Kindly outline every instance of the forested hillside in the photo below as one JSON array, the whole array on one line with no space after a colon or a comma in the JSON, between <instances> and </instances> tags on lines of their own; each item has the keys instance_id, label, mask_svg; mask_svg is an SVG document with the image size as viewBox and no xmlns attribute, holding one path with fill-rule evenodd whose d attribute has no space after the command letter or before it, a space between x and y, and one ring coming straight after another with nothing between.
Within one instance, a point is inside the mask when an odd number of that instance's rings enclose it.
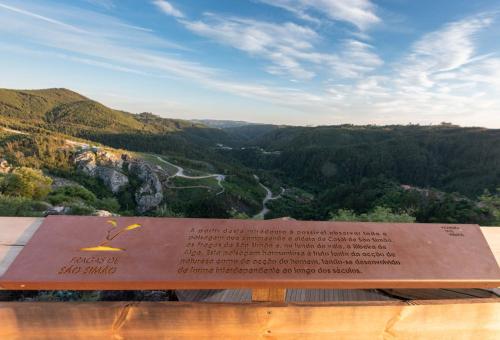
<instances>
[{"instance_id":1,"label":"forested hillside","mask_svg":"<svg viewBox=\"0 0 500 340\"><path fill-rule=\"evenodd\" d=\"M275 169L286 169L286 175L292 179L316 187L341 182L355 184L380 175L398 182L423 187L433 187L449 192L458 192L471 197L482 193L484 189L494 190L500 186L500 130L490 130L482 128L463 128L446 125L439 126L389 126L385 127L367 126L340 126L309 128L286 128L276 129L256 139L253 143L269 151L281 151L280 156L262 165Z\"/></svg>"},{"instance_id":2,"label":"forested hillside","mask_svg":"<svg viewBox=\"0 0 500 340\"><path fill-rule=\"evenodd\" d=\"M300 219L351 219L496 224L500 223L500 200L497 190L500 186L500 131L481 128L463 128L447 124L436 126L351 126L294 127L207 120L195 122L162 118L151 113L134 114L112 109L67 89L26 90L0 90L0 161L4 160L6 169L0 175L0 190L4 207L10 196L55 205L64 203L75 208L73 212L87 213L93 209L111 210L115 213L186 216L239 217L264 216L268 218L288 216ZM146 209L142 204L145 199L131 193L143 192L143 173L137 174L138 167L157 180L157 189L149 187L155 205ZM73 181L92 195L51 185L52 189L46 190L46 181L40 176ZM110 174L127 181L115 193L104 185ZM30 194L18 189L20 185L37 188L40 183L43 196ZM82 159L98 169L90 171ZM219 128L207 127L204 122Z\"/></svg>"},{"instance_id":3,"label":"forested hillside","mask_svg":"<svg viewBox=\"0 0 500 340\"><path fill-rule=\"evenodd\" d=\"M360 213L365 213L381 204L409 212L422 221L434 221L446 219L475 220L481 214L474 201L486 192L495 193L500 186L500 131L481 128L462 128L448 124L436 126L364 126L284 127L275 128L252 126L255 138L247 138L247 142L257 147L239 148L224 152L247 166L266 169L290 185L296 185L317 195L318 208L314 210L314 215L326 218L333 209L351 209ZM242 127L243 135L247 135L248 127ZM405 206L404 201L412 201L411 206ZM424 203L431 206L422 207Z\"/></svg>"},{"instance_id":4,"label":"forested hillside","mask_svg":"<svg viewBox=\"0 0 500 340\"><path fill-rule=\"evenodd\" d=\"M100 142L116 147L125 147L132 150L156 152L175 152L179 154L194 153L204 154L198 151L198 146L212 144L219 140L226 141L226 134L218 129L213 129L198 123L182 120L161 118L150 113L133 114L111 109L99 103L66 89L28 90L16 90L0 89L0 115L5 126L32 132L56 132Z\"/></svg>"}]
</instances>

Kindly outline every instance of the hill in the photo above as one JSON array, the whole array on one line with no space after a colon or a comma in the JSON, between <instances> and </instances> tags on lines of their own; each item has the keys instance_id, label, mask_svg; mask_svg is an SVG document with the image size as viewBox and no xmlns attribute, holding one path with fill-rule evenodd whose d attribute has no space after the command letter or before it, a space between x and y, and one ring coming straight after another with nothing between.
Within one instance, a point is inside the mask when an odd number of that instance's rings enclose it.
<instances>
[{"instance_id":1,"label":"hill","mask_svg":"<svg viewBox=\"0 0 500 340\"><path fill-rule=\"evenodd\" d=\"M96 196L96 201L117 198L120 214L145 213L150 214L218 217L259 215L258 210L267 211L266 218L289 216L299 219L319 220L387 215L385 219L396 220L412 219L422 222L477 223L488 224L500 223L500 200L497 190L500 186L500 131L481 128L463 128L446 124L438 126L355 126L351 125L303 127L218 122L219 128L209 127L201 122L163 118L151 113L134 114L112 109L69 90L61 89L42 90L0 90L0 126L5 128L0 136L0 158L4 158L12 169L23 167L43 170L44 174L77 181ZM112 169L127 177L128 187L119 192L102 191L102 177L107 181L111 170L99 170L91 175L98 178L86 179L79 169L87 166L74 164L77 153L95 148L109 148L117 159L133 157L145 161L162 183L162 200L154 199L158 204L150 210L143 208L136 210L139 199L129 195L142 190L140 176L127 174L128 169ZM84 156L100 165L99 154ZM159 206L168 208L158 212Z\"/></svg>"},{"instance_id":2,"label":"hill","mask_svg":"<svg viewBox=\"0 0 500 340\"><path fill-rule=\"evenodd\" d=\"M439 126L329 126L313 128L286 128L276 129L256 139L256 145L271 151L279 149L280 153L270 167L287 170L287 175L299 181L321 186L340 182L359 183L365 179L382 175L397 182L422 187L434 187L447 192L458 192L471 197L481 194L484 189L494 190L500 186L500 130L493 130L482 128L463 128L454 126L443 125Z\"/></svg>"},{"instance_id":3,"label":"hill","mask_svg":"<svg viewBox=\"0 0 500 340\"><path fill-rule=\"evenodd\" d=\"M421 222L438 221L473 221L478 218L480 207L473 202L486 191L495 192L500 186L500 131L481 128L463 128L445 124L438 126L354 126L350 125L313 127L252 127L254 138L247 139L253 146L240 147L221 151L228 157L232 157L245 166L270 172L286 185L299 187L315 195L312 213L299 217L326 219L333 210L347 209L360 213L366 213L381 205L413 215Z\"/></svg>"},{"instance_id":4,"label":"hill","mask_svg":"<svg viewBox=\"0 0 500 340\"><path fill-rule=\"evenodd\" d=\"M119 148L125 145L131 150L152 152L177 151L181 154L191 153L204 154L199 150L208 146L214 146L218 142L227 142L231 137L221 130L210 128L205 125L184 120L162 118L151 113L134 114L112 109L67 89L25 90L18 90L0 89L0 113L4 126L16 129L35 132L46 131L61 133L102 143Z\"/></svg>"},{"instance_id":5,"label":"hill","mask_svg":"<svg viewBox=\"0 0 500 340\"><path fill-rule=\"evenodd\" d=\"M195 126L187 121L164 119L157 117L156 124L148 124L148 120L144 117L112 109L72 91L66 89L18 90L0 89L0 115L8 118L20 124L29 122L48 129L56 131L64 129L68 131L89 130L97 130L103 132L137 132L144 131L153 132L178 130L185 126L190 127Z\"/></svg>"},{"instance_id":6,"label":"hill","mask_svg":"<svg viewBox=\"0 0 500 340\"><path fill-rule=\"evenodd\" d=\"M205 125L214 128L224 129L227 128L245 126L251 125L255 125L255 123L253 123L242 121L225 120L205 119L194 119L190 121L197 123Z\"/></svg>"},{"instance_id":7,"label":"hill","mask_svg":"<svg viewBox=\"0 0 500 340\"><path fill-rule=\"evenodd\" d=\"M49 112L59 105L88 100L88 99L75 92L65 89L30 90L18 90L0 89L0 115L16 119L24 119L38 121L43 121L45 113Z\"/></svg>"}]
</instances>

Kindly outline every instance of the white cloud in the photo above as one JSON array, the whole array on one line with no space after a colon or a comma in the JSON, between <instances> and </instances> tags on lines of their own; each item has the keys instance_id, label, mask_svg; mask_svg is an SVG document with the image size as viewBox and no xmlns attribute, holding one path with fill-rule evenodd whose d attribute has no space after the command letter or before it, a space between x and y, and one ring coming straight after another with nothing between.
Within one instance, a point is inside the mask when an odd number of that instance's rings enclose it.
<instances>
[{"instance_id":1,"label":"white cloud","mask_svg":"<svg viewBox=\"0 0 500 340\"><path fill-rule=\"evenodd\" d=\"M46 15L42 16L27 10L16 8L17 15L11 15L0 10L0 36L14 37L32 45L32 49L21 47L24 53L39 55L47 48L48 55L85 64L117 71L147 76L186 79L210 89L263 101L291 108L314 108L321 101L321 97L296 89L255 84L225 79L221 70L205 66L197 62L175 57L149 48L154 47L162 49L178 47L170 43L157 38L149 32L128 27L122 22L110 16L83 10L76 13L59 8L56 12L65 18L56 20ZM78 24L74 22L76 30L65 25L64 21L78 17ZM9 46L3 49L12 52L16 47ZM80 25L85 28L80 30Z\"/></svg>"},{"instance_id":2,"label":"white cloud","mask_svg":"<svg viewBox=\"0 0 500 340\"><path fill-rule=\"evenodd\" d=\"M168 1L162 0L154 0L153 3L162 11L166 14L178 18L183 18L184 14L170 3Z\"/></svg>"},{"instance_id":3,"label":"white cloud","mask_svg":"<svg viewBox=\"0 0 500 340\"><path fill-rule=\"evenodd\" d=\"M17 13L31 17L40 20L44 21L48 23L60 26L70 30L80 32L84 32L84 30L82 30L72 25L64 23L58 20L53 19L48 17L31 12L23 10L23 9L16 7L7 5L0 3L0 8L1 8Z\"/></svg>"},{"instance_id":4,"label":"white cloud","mask_svg":"<svg viewBox=\"0 0 500 340\"><path fill-rule=\"evenodd\" d=\"M151 29L139 26L133 25L122 23L118 23L118 25L123 27L130 28L141 31L148 32L153 32L153 30Z\"/></svg>"},{"instance_id":5,"label":"white cloud","mask_svg":"<svg viewBox=\"0 0 500 340\"><path fill-rule=\"evenodd\" d=\"M187 29L199 35L204 36L248 53L254 56L259 56L271 61L273 65L266 69L273 74L288 74L295 78L304 79L309 79L315 76L314 72L306 70L297 60L298 51L308 51L312 49L314 41L318 40L319 38L316 32L308 28L291 23L279 24L270 23L247 19L235 18L225 18L209 15L209 21L193 21L183 20L181 21Z\"/></svg>"},{"instance_id":6,"label":"white cloud","mask_svg":"<svg viewBox=\"0 0 500 340\"><path fill-rule=\"evenodd\" d=\"M342 78L358 78L380 66L384 63L374 52L372 46L355 40L345 40L339 48L343 51L339 53L331 53L319 52L316 46L322 39L315 31L307 27L288 22L280 24L233 17L225 17L209 14L204 21L197 21L181 20L187 29L201 36L207 37L220 43L246 52L255 57L263 58L272 63L266 67L267 72L276 75L286 75L295 79L308 80L314 78L318 72L326 72Z\"/></svg>"},{"instance_id":7,"label":"white cloud","mask_svg":"<svg viewBox=\"0 0 500 340\"><path fill-rule=\"evenodd\" d=\"M116 4L115 6L114 0L85 0L85 1L94 5L97 5L109 10L110 9L115 8Z\"/></svg>"},{"instance_id":8,"label":"white cloud","mask_svg":"<svg viewBox=\"0 0 500 340\"><path fill-rule=\"evenodd\" d=\"M57 20L25 10L17 9L16 13L22 16L14 16L0 12L0 20L5 24L0 26L0 32L6 36L14 36L38 45L35 49L41 50L40 46L71 53L90 64L89 57L95 58L95 65L99 65L103 61L125 69L138 68L152 69L157 68L167 71L172 75L184 77L195 76L208 76L216 73L213 69L203 66L196 62L187 61L158 51L168 49L182 49L182 47L154 36L150 32L132 27L110 16L82 10L77 13L78 19L78 26L69 26L62 20ZM76 14L70 11L65 12L60 8L57 12L71 20Z\"/></svg>"},{"instance_id":9,"label":"white cloud","mask_svg":"<svg viewBox=\"0 0 500 340\"><path fill-rule=\"evenodd\" d=\"M269 5L282 8L292 12L302 19L309 20L318 20L313 14L320 13L333 20L348 22L354 25L361 30L364 30L375 24L382 22L375 12L375 7L370 0L257 0Z\"/></svg>"},{"instance_id":10,"label":"white cloud","mask_svg":"<svg viewBox=\"0 0 500 340\"><path fill-rule=\"evenodd\" d=\"M465 19L460 21L447 24L442 29L429 33L425 35L413 45L411 53L407 57L403 64L399 69L404 81L410 84L417 84L427 87L432 87L435 83L436 75L441 72L447 72L455 70L475 61L480 61L483 57L475 55L475 35L492 23L492 18L484 15Z\"/></svg>"},{"instance_id":11,"label":"white cloud","mask_svg":"<svg viewBox=\"0 0 500 340\"><path fill-rule=\"evenodd\" d=\"M45 53L58 59L141 76L180 79L217 92L250 98L264 109L295 113L294 122L307 124L362 123L423 123L450 121L465 124L494 125L500 127L500 56L479 50L477 37L492 23L492 16L481 15L450 23L435 31L424 35L411 45L403 58L382 68L383 61L376 53L375 47L355 39L340 40L332 43L336 49L334 53L327 53L322 36L310 28L293 23L271 23L254 20L209 15L197 21L178 19L192 32L240 50L265 61L268 72L298 79L311 79L288 86L279 85L281 80L267 79L260 83L238 80L238 74L207 66L205 59L196 60L200 55L159 37L146 29L139 29L111 16L64 6L53 9L26 5L22 7L4 4L6 0L0 0L0 37L2 54L8 58L18 52L6 47L8 43L23 47L35 54ZM278 116L268 114L268 122L276 121ZM311 80L316 74L321 81ZM190 106L197 107L196 100ZM281 117L287 119L285 112Z\"/></svg>"},{"instance_id":12,"label":"white cloud","mask_svg":"<svg viewBox=\"0 0 500 340\"><path fill-rule=\"evenodd\" d=\"M359 78L374 70L383 64L383 60L378 55L373 52L373 46L356 40L348 40L343 43L342 51L339 56L329 61L329 65L333 69L335 74L345 78Z\"/></svg>"},{"instance_id":13,"label":"white cloud","mask_svg":"<svg viewBox=\"0 0 500 340\"><path fill-rule=\"evenodd\" d=\"M486 15L479 15L445 25L440 29L426 34L412 45L406 56L385 76L376 76L365 78L354 84L347 86L340 86L331 85L330 92L336 98L342 97L342 102L338 105L351 113L352 118L372 122L385 123L410 122L427 124L431 122L448 121L472 125L500 124L500 102L497 98L500 88L500 59L493 54L478 55L476 38L478 34L492 23L493 17Z\"/></svg>"}]
</instances>

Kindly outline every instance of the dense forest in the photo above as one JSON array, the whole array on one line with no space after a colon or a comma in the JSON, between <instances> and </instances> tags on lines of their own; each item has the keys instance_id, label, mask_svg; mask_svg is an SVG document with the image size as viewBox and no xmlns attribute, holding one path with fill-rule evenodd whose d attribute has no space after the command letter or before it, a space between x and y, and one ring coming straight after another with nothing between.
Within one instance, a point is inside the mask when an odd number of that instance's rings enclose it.
<instances>
[{"instance_id":1,"label":"dense forest","mask_svg":"<svg viewBox=\"0 0 500 340\"><path fill-rule=\"evenodd\" d=\"M0 89L0 161L5 165L0 170L0 215L44 214L51 207L65 205L68 213L88 214L100 209L119 214L147 214L157 216L219 217L248 218L261 211L267 187L274 198L267 201L265 218L289 217L314 220L367 220L500 224L500 131L482 128L464 128L445 123L435 126L355 126L351 125L308 127L297 127L251 124L242 122L190 121L162 118L151 113L134 114L112 109L69 90L57 89L23 91ZM106 149L111 153L140 158L155 170L163 187L162 203L148 211L138 211L137 200L129 194L140 187L141 181L124 167L117 170L127 177L127 186L117 193L104 188L100 179L81 172L75 164L74 158L81 152L86 148ZM60 185L61 178L78 185ZM176 170L180 166L192 176Z\"/></svg>"}]
</instances>

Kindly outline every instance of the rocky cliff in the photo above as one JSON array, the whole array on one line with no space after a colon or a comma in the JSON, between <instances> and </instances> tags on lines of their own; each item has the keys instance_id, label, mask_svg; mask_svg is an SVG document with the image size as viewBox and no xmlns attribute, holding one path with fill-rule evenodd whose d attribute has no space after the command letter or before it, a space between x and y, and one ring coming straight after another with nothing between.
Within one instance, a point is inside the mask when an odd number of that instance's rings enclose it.
<instances>
[{"instance_id":1,"label":"rocky cliff","mask_svg":"<svg viewBox=\"0 0 500 340\"><path fill-rule=\"evenodd\" d=\"M106 187L115 194L126 188L130 181L128 176L134 176L139 180L140 186L134 191L134 197L137 204L137 210L142 213L153 209L159 205L163 199L163 192L162 185L152 166L146 161L139 159L135 159L127 154L117 154L110 151L100 150L90 150L86 149L76 154L74 158L74 163L77 169L89 176L100 178Z\"/></svg>"},{"instance_id":2,"label":"rocky cliff","mask_svg":"<svg viewBox=\"0 0 500 340\"><path fill-rule=\"evenodd\" d=\"M129 163L129 173L136 175L141 181L141 185L135 194L135 199L138 205L138 209L141 213L152 209L158 206L163 201L163 191L161 183L157 175L154 171L150 164L142 160L134 160Z\"/></svg>"}]
</instances>

